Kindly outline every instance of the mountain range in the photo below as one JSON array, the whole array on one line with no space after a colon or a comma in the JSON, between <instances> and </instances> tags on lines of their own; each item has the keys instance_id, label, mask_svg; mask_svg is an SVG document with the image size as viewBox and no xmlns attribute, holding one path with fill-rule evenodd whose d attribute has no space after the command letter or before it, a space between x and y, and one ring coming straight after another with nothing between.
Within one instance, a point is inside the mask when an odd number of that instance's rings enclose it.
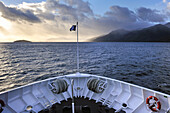
<instances>
[{"instance_id":1,"label":"mountain range","mask_svg":"<svg viewBox=\"0 0 170 113\"><path fill-rule=\"evenodd\" d=\"M113 31L108 34L94 38L91 39L92 42L170 42L170 21L169 23L162 25L163 24L159 24L146 28L142 28L144 29L130 31L122 29L117 30Z\"/></svg>"}]
</instances>

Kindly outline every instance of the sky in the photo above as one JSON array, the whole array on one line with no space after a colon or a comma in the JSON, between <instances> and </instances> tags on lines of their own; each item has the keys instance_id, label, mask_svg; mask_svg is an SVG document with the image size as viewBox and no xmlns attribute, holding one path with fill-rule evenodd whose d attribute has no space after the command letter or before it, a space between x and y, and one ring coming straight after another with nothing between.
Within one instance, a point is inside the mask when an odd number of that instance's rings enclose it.
<instances>
[{"instance_id":1,"label":"sky","mask_svg":"<svg viewBox=\"0 0 170 113\"><path fill-rule=\"evenodd\" d=\"M89 41L89 39L102 35L106 34L114 30L121 29L131 30L144 28L158 24L164 24L170 21L170 0L0 0L0 42L12 42L16 40L27 40L35 42L76 42L76 32L70 32L69 30L72 25L76 24L77 20L79 23L79 39L81 42L85 41Z\"/></svg>"}]
</instances>

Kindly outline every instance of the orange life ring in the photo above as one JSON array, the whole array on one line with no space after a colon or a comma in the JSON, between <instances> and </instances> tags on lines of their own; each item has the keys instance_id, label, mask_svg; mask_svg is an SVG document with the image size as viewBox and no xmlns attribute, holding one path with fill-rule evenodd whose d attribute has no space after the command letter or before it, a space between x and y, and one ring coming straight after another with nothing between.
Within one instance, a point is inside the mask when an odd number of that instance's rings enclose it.
<instances>
[{"instance_id":1,"label":"orange life ring","mask_svg":"<svg viewBox=\"0 0 170 113\"><path fill-rule=\"evenodd\" d=\"M161 108L161 104L159 100L157 100L159 99L154 96L150 96L146 99L146 103L149 109L150 109L154 112L156 112L160 110ZM153 100L152 101L152 102L149 101Z\"/></svg>"}]
</instances>

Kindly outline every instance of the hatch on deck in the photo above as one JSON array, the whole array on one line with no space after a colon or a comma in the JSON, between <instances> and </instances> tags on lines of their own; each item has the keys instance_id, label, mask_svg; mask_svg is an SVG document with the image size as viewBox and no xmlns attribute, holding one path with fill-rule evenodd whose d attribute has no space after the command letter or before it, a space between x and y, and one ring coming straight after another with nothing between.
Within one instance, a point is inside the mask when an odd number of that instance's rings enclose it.
<instances>
[{"instance_id":1,"label":"hatch on deck","mask_svg":"<svg viewBox=\"0 0 170 113\"><path fill-rule=\"evenodd\" d=\"M102 103L98 102L97 104L95 100L90 100L87 98L83 99L85 98L76 98L74 99L75 103L75 113L115 113L116 110L111 108L109 108L106 106L102 105ZM70 97L67 101L61 101L61 104L55 103L57 104L52 105L52 107L51 108L40 111L39 113L72 113L71 103L72 101ZM125 113L124 111L120 111L119 113Z\"/></svg>"}]
</instances>

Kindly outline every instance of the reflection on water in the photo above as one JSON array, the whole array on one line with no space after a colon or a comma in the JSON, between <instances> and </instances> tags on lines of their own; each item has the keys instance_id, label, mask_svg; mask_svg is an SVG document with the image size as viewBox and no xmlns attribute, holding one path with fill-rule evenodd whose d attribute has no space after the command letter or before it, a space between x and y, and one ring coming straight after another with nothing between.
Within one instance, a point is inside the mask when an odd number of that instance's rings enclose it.
<instances>
[{"instance_id":1,"label":"reflection on water","mask_svg":"<svg viewBox=\"0 0 170 113\"><path fill-rule=\"evenodd\" d=\"M104 76L121 80L149 88L170 94L170 78L169 80L170 72L170 43L111 43L80 43L80 72L85 73L89 73ZM76 43L43 43L21 44L15 44L9 43L7 44L0 44L0 91L4 91L9 89L23 85L36 81L48 78L57 76L61 76L67 74L76 73Z\"/></svg>"}]
</instances>

